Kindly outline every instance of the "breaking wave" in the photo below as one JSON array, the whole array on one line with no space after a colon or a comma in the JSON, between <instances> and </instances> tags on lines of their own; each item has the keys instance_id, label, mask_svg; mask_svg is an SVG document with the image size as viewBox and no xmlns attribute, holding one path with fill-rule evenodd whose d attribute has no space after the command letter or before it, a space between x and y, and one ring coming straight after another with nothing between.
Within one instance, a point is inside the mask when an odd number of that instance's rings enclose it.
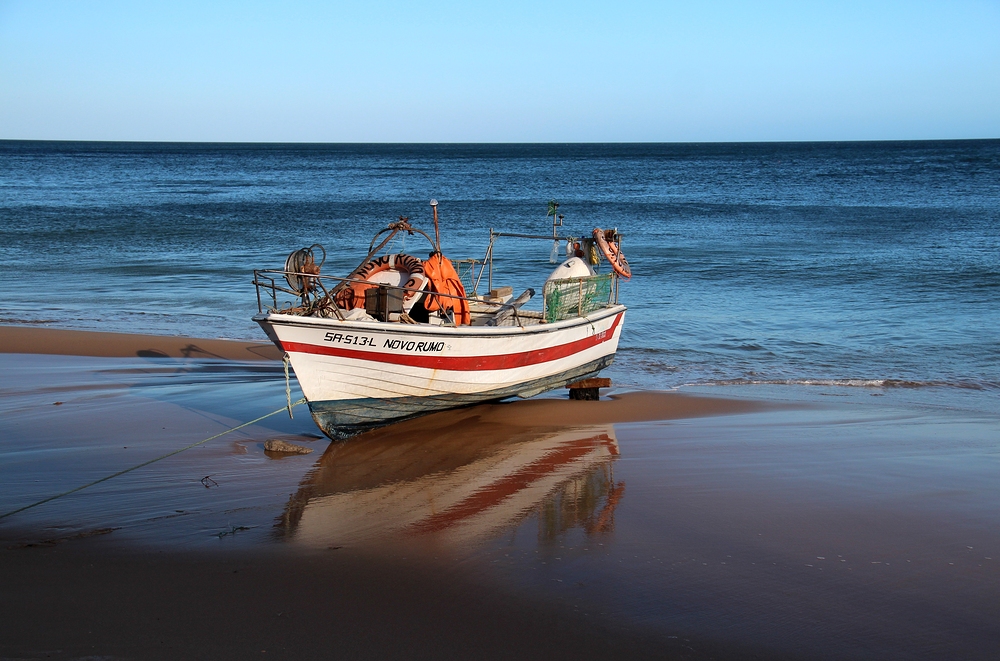
<instances>
[{"instance_id":1,"label":"breaking wave","mask_svg":"<svg viewBox=\"0 0 1000 661\"><path fill-rule=\"evenodd\" d=\"M989 382L930 380L925 381L897 379L810 379L806 378L792 379L760 379L734 378L732 379L710 380L685 384L689 386L709 386L776 385L834 387L871 388L885 389L892 388L910 389L929 388L952 388L981 391L992 390L1000 390L1000 383Z\"/></svg>"}]
</instances>

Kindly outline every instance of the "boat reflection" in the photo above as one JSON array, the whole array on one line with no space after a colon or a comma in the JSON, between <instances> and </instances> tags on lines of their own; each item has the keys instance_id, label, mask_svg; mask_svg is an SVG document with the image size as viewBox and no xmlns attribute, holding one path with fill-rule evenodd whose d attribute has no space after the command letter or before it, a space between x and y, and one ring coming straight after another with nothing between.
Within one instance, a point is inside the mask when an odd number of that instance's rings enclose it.
<instances>
[{"instance_id":1,"label":"boat reflection","mask_svg":"<svg viewBox=\"0 0 1000 661\"><path fill-rule=\"evenodd\" d=\"M345 443L333 443L291 498L276 527L276 535L290 542L315 547L374 540L392 536L431 536L446 543L464 543L487 539L522 522L528 516L537 513L541 538L552 538L571 528L580 527L589 535L612 531L614 510L624 494L624 483L614 482L612 463L619 453L613 425L539 428L480 421L476 408L442 413L371 432Z\"/></svg>"}]
</instances>

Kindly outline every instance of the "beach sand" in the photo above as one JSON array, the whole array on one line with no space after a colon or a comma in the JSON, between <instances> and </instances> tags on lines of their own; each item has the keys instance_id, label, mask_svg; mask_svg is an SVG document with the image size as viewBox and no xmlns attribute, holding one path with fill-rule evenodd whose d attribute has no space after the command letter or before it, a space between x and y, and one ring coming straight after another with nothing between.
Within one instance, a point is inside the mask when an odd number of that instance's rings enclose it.
<instances>
[{"instance_id":1,"label":"beach sand","mask_svg":"<svg viewBox=\"0 0 1000 661\"><path fill-rule=\"evenodd\" d=\"M228 340L82 331L30 326L0 326L0 353L14 353L109 357L173 358L241 360L281 360L281 352L270 342L253 343Z\"/></svg>"},{"instance_id":2,"label":"beach sand","mask_svg":"<svg viewBox=\"0 0 1000 661\"><path fill-rule=\"evenodd\" d=\"M601 402L574 402L555 396L461 409L407 421L336 444L319 435L304 406L285 413L284 373L270 345L0 326L0 515L148 461L270 412L275 416L94 486L0 519L0 658L667 658L688 659L993 658L1000 645L1000 488L996 417L936 407L906 407L871 397L768 396L768 401L670 393L617 393ZM281 438L315 449L309 455L275 456L262 448L268 438Z\"/></svg>"}]
</instances>

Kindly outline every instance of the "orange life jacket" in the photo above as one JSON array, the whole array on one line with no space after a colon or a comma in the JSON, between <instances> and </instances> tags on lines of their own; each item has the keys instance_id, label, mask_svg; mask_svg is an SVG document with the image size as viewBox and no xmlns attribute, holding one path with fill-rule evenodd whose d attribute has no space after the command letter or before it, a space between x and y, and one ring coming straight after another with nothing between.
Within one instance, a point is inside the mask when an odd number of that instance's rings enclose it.
<instances>
[{"instance_id":1,"label":"orange life jacket","mask_svg":"<svg viewBox=\"0 0 1000 661\"><path fill-rule=\"evenodd\" d=\"M435 254L423 262L424 274L429 279L428 291L463 297L461 298L452 298L448 296L435 296L429 293L425 296L424 307L429 311L441 310L446 311L452 311L457 325L469 325L471 321L469 302L465 299L466 293L458 274L450 260L440 254Z\"/></svg>"}]
</instances>

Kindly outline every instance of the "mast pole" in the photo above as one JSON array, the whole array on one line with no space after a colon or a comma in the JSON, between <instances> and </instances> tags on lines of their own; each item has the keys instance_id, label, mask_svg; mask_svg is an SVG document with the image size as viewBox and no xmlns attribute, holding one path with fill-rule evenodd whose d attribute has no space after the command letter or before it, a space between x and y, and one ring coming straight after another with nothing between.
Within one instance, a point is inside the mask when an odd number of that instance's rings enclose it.
<instances>
[{"instance_id":1,"label":"mast pole","mask_svg":"<svg viewBox=\"0 0 1000 661\"><path fill-rule=\"evenodd\" d=\"M440 236L438 216L438 211L437 209L438 203L436 199L431 199L430 202L433 212L433 218L435 233L435 248L438 253L441 253L440 240Z\"/></svg>"}]
</instances>

